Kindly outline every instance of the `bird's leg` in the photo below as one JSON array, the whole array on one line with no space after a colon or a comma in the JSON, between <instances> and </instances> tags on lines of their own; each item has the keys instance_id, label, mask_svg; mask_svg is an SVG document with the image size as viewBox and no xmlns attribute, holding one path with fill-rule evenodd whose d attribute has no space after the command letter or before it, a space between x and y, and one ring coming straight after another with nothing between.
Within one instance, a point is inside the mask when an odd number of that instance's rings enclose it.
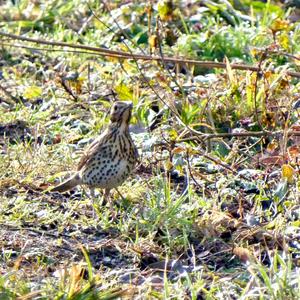
<instances>
[{"instance_id":1,"label":"bird's leg","mask_svg":"<svg viewBox=\"0 0 300 300\"><path fill-rule=\"evenodd\" d=\"M95 189L94 188L90 188L90 195L92 202L93 206L94 205L95 193Z\"/></svg>"},{"instance_id":2,"label":"bird's leg","mask_svg":"<svg viewBox=\"0 0 300 300\"><path fill-rule=\"evenodd\" d=\"M93 213L93 217L94 219L97 213L98 209L97 203L96 205L95 200L96 195L95 194L95 190L94 188L90 188L90 196L92 201Z\"/></svg>"},{"instance_id":3,"label":"bird's leg","mask_svg":"<svg viewBox=\"0 0 300 300\"><path fill-rule=\"evenodd\" d=\"M117 188L115 188L115 189L123 201L125 201L125 199Z\"/></svg>"},{"instance_id":4,"label":"bird's leg","mask_svg":"<svg viewBox=\"0 0 300 300\"><path fill-rule=\"evenodd\" d=\"M110 189L105 189L104 192L104 196L103 196L106 201L107 201L109 205L109 209L111 213L112 219L115 219L116 217L116 212L114 210L113 204L112 200L109 195L110 191Z\"/></svg>"}]
</instances>

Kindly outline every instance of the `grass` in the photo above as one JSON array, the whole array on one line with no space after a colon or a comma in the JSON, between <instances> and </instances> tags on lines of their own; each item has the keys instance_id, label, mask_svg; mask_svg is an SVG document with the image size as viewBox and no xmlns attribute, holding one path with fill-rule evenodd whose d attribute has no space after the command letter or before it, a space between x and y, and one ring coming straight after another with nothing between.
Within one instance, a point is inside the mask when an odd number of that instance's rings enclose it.
<instances>
[{"instance_id":1,"label":"grass","mask_svg":"<svg viewBox=\"0 0 300 300\"><path fill-rule=\"evenodd\" d=\"M155 26L159 26L163 51L169 55L185 55L199 59L222 60L226 57L231 61L262 65L262 75L244 71L199 69L189 66L165 66L152 62L135 62L64 51L55 51L47 46L48 51L17 48L22 43L1 38L0 63L0 196L0 299L298 299L300 295L299 257L298 136L287 138L282 135L270 135L275 131L286 132L296 126L299 115L297 107L298 79L286 77L283 69L287 67L297 71L297 60L283 54L297 55L298 51L298 28L292 23L286 23L289 13L280 5L257 3L251 8L248 1L242 1L244 14L251 17L251 22L244 21L237 8L232 12L236 24L232 25L222 13L223 6L216 3L203 8L203 14L197 14L197 4L187 8L184 2L177 3L171 15L154 10L146 11L146 3L137 6L133 2L123 6L112 0L108 7L90 0L89 6L81 1L46 1L43 7L25 0L19 0L14 6L10 1L2 5L3 15L0 20L1 31L22 34L31 37L119 49L126 49L121 37L127 32L131 39L124 39L134 52L149 51L146 36L155 33ZM49 188L74 170L83 149L107 126L109 106L115 98L134 101L131 131L141 157L135 173L119 189L112 194L117 215L116 221L111 219L108 206L100 206L95 217L88 189L81 187L65 194L50 193ZM265 137L234 137L220 138L203 136L195 138L187 126L203 134L265 131L270 133ZM156 25L158 13L167 19ZM89 19L91 7L97 17ZM273 68L279 71L275 75L268 71ZM43 48L32 44L25 44L30 47ZM97 191L97 203L102 191ZM266 48L269 55L261 56Z\"/></svg>"}]
</instances>

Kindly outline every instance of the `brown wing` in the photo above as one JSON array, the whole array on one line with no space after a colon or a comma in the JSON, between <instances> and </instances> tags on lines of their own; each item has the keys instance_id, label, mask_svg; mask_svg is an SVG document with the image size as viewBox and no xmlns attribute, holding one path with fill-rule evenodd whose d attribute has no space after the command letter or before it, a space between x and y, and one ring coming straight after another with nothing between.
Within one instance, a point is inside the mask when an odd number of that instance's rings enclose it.
<instances>
[{"instance_id":1,"label":"brown wing","mask_svg":"<svg viewBox=\"0 0 300 300\"><path fill-rule=\"evenodd\" d=\"M103 146L106 145L106 144L110 137L110 134L109 134L105 131L101 136L94 141L89 146L86 150L84 154L82 156L77 167L77 171L80 171L83 167L88 165L94 158L95 154L100 151Z\"/></svg>"},{"instance_id":2,"label":"brown wing","mask_svg":"<svg viewBox=\"0 0 300 300\"><path fill-rule=\"evenodd\" d=\"M80 171L84 166L84 165L88 164L91 159L95 154L97 151L99 145L98 145L95 140L88 148L82 156L77 167L77 171Z\"/></svg>"}]
</instances>

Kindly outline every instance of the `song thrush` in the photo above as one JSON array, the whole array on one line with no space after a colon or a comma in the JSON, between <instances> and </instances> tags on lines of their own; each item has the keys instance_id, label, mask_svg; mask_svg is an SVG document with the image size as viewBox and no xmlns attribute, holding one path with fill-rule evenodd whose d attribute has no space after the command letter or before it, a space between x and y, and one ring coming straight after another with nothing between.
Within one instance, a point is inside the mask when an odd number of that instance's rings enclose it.
<instances>
[{"instance_id":1,"label":"song thrush","mask_svg":"<svg viewBox=\"0 0 300 300\"><path fill-rule=\"evenodd\" d=\"M105 131L87 148L78 165L76 173L66 181L50 190L53 191L64 192L78 185L86 185L91 188L100 188L105 190L104 194L104 198L108 198L110 190L117 187L123 183L133 170L138 157L138 152L133 142L129 132L129 123L131 116L132 106L132 102L126 102L118 101L113 104L110 113L110 123ZM112 208L112 203L108 200L111 208Z\"/></svg>"}]
</instances>

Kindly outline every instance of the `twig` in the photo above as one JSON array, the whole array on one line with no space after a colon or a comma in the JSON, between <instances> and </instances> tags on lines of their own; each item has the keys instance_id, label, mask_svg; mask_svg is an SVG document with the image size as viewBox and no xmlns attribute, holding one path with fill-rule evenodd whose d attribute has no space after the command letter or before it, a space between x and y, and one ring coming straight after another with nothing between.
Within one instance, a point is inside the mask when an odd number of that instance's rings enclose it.
<instances>
[{"instance_id":1,"label":"twig","mask_svg":"<svg viewBox=\"0 0 300 300\"><path fill-rule=\"evenodd\" d=\"M228 170L235 175L247 181L251 181L252 180L243 175L239 173L235 170L232 168L227 164L221 161L220 159L216 158L213 157L205 153L201 150L197 149L198 153L207 159L212 161L216 164L219 165L224 168Z\"/></svg>"},{"instance_id":2,"label":"twig","mask_svg":"<svg viewBox=\"0 0 300 300\"><path fill-rule=\"evenodd\" d=\"M0 44L3 46L11 47L16 48L20 48L33 51L37 51L52 52L60 52L78 54L90 54L100 56L102 56L102 54L97 53L90 51L85 51L71 50L63 49L51 48L33 47L23 45L19 44L5 43L1 42Z\"/></svg>"},{"instance_id":3,"label":"twig","mask_svg":"<svg viewBox=\"0 0 300 300\"><path fill-rule=\"evenodd\" d=\"M166 63L165 58L162 47L162 40L160 34L160 29L159 25L161 24L159 16L156 23L156 34L158 42L158 46L159 54L161 58L161 61L165 70L167 70L168 74L175 84L179 89L181 93L183 98L185 97L185 93L181 85L180 85L175 77L176 76L172 74Z\"/></svg>"},{"instance_id":4,"label":"twig","mask_svg":"<svg viewBox=\"0 0 300 300\"><path fill-rule=\"evenodd\" d=\"M258 66L259 70L256 75L254 87L254 93L253 91L254 97L254 104L255 114L256 120L260 128L260 129L264 129L263 128L258 115L257 95L257 90L259 75L260 72L261 74L261 67L264 60L266 59L267 55L267 49L266 49L261 56Z\"/></svg>"},{"instance_id":5,"label":"twig","mask_svg":"<svg viewBox=\"0 0 300 300\"><path fill-rule=\"evenodd\" d=\"M160 61L163 59L159 56L154 56L150 55L129 53L122 51L117 51L99 47L95 47L76 44L72 44L63 42L55 42L47 41L42 39L38 39L30 38L8 33L0 32L0 36L4 36L13 39L36 43L41 44L54 46L67 47L77 49L81 49L91 51L99 54L105 56L127 59L146 60L151 61ZM226 63L217 62L211 61L203 61L195 60L165 56L163 61L179 64L188 64L201 66L210 69L217 68L221 68L226 69ZM260 68L252 65L236 64L230 64L231 68L234 69L248 71L259 72ZM287 75L298 78L300 78L300 73L293 71L286 71ZM276 70L268 70L272 73L276 73Z\"/></svg>"},{"instance_id":6,"label":"twig","mask_svg":"<svg viewBox=\"0 0 300 300\"><path fill-rule=\"evenodd\" d=\"M78 35L81 35L86 29L88 25L93 18L95 16L91 15L90 15L82 25L78 32Z\"/></svg>"},{"instance_id":7,"label":"twig","mask_svg":"<svg viewBox=\"0 0 300 300\"><path fill-rule=\"evenodd\" d=\"M67 84L65 79L63 78L61 78L61 84L67 93L72 96L72 98L76 101L78 101L78 97L74 94L72 90Z\"/></svg>"},{"instance_id":8,"label":"twig","mask_svg":"<svg viewBox=\"0 0 300 300\"><path fill-rule=\"evenodd\" d=\"M194 182L196 186L201 189L203 186L200 185L194 176L192 172L192 168L190 164L189 158L189 154L187 150L186 152L186 156L187 166L190 176ZM208 183L212 183L212 181L207 179L204 175L200 174L199 175L201 178L206 180L210 182Z\"/></svg>"},{"instance_id":9,"label":"twig","mask_svg":"<svg viewBox=\"0 0 300 300\"><path fill-rule=\"evenodd\" d=\"M204 140L208 140L214 138L220 138L241 137L259 137L272 136L272 137L276 136L280 136L284 134L284 132L282 131L276 131L272 132L268 131L263 131L253 132L248 131L248 132L227 133L215 133L209 134L203 133L200 137ZM192 136L176 140L176 143L193 141L195 140L199 140L199 135L194 135L196 136ZM300 136L300 131L293 131L291 130L287 132L288 137L289 136Z\"/></svg>"}]
</instances>

